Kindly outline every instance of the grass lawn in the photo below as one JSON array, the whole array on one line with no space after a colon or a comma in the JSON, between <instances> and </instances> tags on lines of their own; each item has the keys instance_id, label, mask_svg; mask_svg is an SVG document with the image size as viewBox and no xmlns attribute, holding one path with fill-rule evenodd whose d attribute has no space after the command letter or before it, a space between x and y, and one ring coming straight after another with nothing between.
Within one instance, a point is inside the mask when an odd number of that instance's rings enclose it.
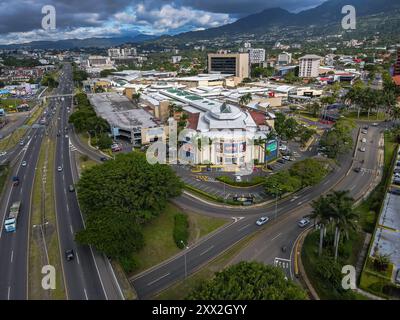
<instances>
[{"instance_id":1,"label":"grass lawn","mask_svg":"<svg viewBox=\"0 0 400 320\"><path fill-rule=\"evenodd\" d=\"M345 116L348 118L355 119L353 120L372 121L381 121L385 120L386 115L382 112L379 112L378 114L374 112L371 112L369 118L368 117L368 113L366 112L361 112L359 118L358 116L358 112L356 111L351 111L353 112L348 112Z\"/></svg>"},{"instance_id":2,"label":"grass lawn","mask_svg":"<svg viewBox=\"0 0 400 320\"><path fill-rule=\"evenodd\" d=\"M45 108L39 106L35 111L30 117L28 121L27 120L27 125L30 126L31 126L35 123L36 123L39 118L42 114Z\"/></svg>"},{"instance_id":3,"label":"grass lawn","mask_svg":"<svg viewBox=\"0 0 400 320\"><path fill-rule=\"evenodd\" d=\"M254 239L259 233L256 233L252 235L243 239L229 249L207 264L199 269L197 272L191 275L187 279L177 282L177 283L161 292L154 297L155 300L182 300L200 283L205 280L209 280L213 277L215 273L220 271L227 267L234 257Z\"/></svg>"},{"instance_id":4,"label":"grass lawn","mask_svg":"<svg viewBox=\"0 0 400 320\"><path fill-rule=\"evenodd\" d=\"M172 204L169 203L164 213L144 227L143 232L145 243L145 247L136 256L138 263L138 267L135 271L135 273L139 273L151 267L160 263L178 253L180 250L176 245L173 238L174 220L174 215L182 211ZM188 212L189 219L190 241L194 241L198 240L205 235L215 230L225 224L228 220L202 216Z\"/></svg>"},{"instance_id":5,"label":"grass lawn","mask_svg":"<svg viewBox=\"0 0 400 320\"><path fill-rule=\"evenodd\" d=\"M79 155L75 156L77 157L78 164L81 172L94 166L98 165L99 164L95 161L89 158L79 154Z\"/></svg>"},{"instance_id":6,"label":"grass lawn","mask_svg":"<svg viewBox=\"0 0 400 320\"><path fill-rule=\"evenodd\" d=\"M9 171L9 167L5 165L1 165L3 166L0 166L0 194L1 194L6 183L8 176Z\"/></svg>"},{"instance_id":7,"label":"grass lawn","mask_svg":"<svg viewBox=\"0 0 400 320\"><path fill-rule=\"evenodd\" d=\"M322 300L350 299L348 296L344 296L333 287L330 283L323 279L321 279L315 268L316 265L319 258L318 253L319 235L319 231L314 231L306 236L301 252L302 262L308 277L314 288ZM361 233L352 233L350 236L350 240L344 243L343 250L346 254L347 258L338 259L340 265L356 265L358 254L363 246L364 238ZM357 297L353 295L351 298L356 299Z\"/></svg>"},{"instance_id":8,"label":"grass lawn","mask_svg":"<svg viewBox=\"0 0 400 320\"><path fill-rule=\"evenodd\" d=\"M25 128L20 128L16 129L13 133L4 138L5 139L0 140L0 150L7 150L13 148L27 132L27 128L23 127Z\"/></svg>"}]
</instances>

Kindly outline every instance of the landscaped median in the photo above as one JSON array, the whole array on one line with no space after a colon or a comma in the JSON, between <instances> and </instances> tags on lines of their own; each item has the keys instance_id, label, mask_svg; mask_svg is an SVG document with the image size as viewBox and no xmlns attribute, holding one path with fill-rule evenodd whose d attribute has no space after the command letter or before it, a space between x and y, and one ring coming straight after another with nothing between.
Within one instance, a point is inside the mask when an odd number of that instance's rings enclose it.
<instances>
[{"instance_id":1,"label":"landscaped median","mask_svg":"<svg viewBox=\"0 0 400 320\"><path fill-rule=\"evenodd\" d=\"M47 138L42 142L35 177L33 188L31 212L29 246L29 275L28 280L29 294L29 299L42 300L62 300L66 299L60 253L56 219L54 186L55 156L55 142ZM41 272L44 265L53 265L56 271L56 290L44 290L42 287L42 280L44 275Z\"/></svg>"}]
</instances>

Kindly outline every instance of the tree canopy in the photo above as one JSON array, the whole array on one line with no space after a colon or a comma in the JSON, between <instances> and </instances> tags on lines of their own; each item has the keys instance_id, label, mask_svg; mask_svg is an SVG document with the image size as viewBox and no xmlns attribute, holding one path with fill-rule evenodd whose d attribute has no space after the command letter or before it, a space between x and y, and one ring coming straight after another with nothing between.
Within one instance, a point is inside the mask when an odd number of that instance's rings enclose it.
<instances>
[{"instance_id":1,"label":"tree canopy","mask_svg":"<svg viewBox=\"0 0 400 320\"><path fill-rule=\"evenodd\" d=\"M139 152L135 152L128 154L120 154L115 160L106 162L102 165L93 167L83 172L82 176L77 186L79 203L82 211L86 218L86 229L77 234L77 240L82 243L92 245L112 258L124 259L141 249L144 245L141 230L142 225L159 215L165 207L168 199L179 195L183 186L182 182L169 166L158 164L152 165L147 162L145 155Z\"/></svg>"},{"instance_id":2,"label":"tree canopy","mask_svg":"<svg viewBox=\"0 0 400 320\"><path fill-rule=\"evenodd\" d=\"M188 299L191 300L303 300L307 299L306 293L299 287L290 280L285 279L285 275L281 269L257 262L241 262L216 274L214 279L202 283L189 294Z\"/></svg>"}]
</instances>

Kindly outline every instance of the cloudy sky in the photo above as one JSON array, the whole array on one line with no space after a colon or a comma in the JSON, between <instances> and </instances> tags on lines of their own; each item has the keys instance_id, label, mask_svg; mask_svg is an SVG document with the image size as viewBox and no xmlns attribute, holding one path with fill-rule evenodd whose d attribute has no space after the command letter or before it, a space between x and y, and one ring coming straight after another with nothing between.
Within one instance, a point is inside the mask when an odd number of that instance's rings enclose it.
<instances>
[{"instance_id":1,"label":"cloudy sky","mask_svg":"<svg viewBox=\"0 0 400 320\"><path fill-rule=\"evenodd\" d=\"M156 34L174 34L186 31L215 27L232 22L241 17L273 7L281 7L290 11L297 12L318 5L326 0L12 0L0 0L0 44L20 43L38 40L51 40L108 36L123 36L137 33ZM56 30L51 31L42 29L42 20L44 16L41 9L46 5L53 5L56 11Z\"/></svg>"}]
</instances>

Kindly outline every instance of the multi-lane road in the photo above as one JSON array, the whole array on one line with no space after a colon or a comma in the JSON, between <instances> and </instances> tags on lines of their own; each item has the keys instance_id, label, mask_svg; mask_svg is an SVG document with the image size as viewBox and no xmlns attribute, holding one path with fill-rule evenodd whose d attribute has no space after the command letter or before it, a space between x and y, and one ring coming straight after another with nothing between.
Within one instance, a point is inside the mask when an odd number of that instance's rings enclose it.
<instances>
[{"instance_id":1,"label":"multi-lane road","mask_svg":"<svg viewBox=\"0 0 400 320\"><path fill-rule=\"evenodd\" d=\"M69 192L69 186L74 184L77 179L75 164L71 163L68 132L64 132L68 125L68 109L72 104L72 97L68 96L73 92L72 69L69 64L65 64L59 78L60 85L56 90L57 95L66 96L55 99L51 99L48 109L53 111L47 113L47 123L56 113L57 121L51 122L56 124L53 130L46 130L45 126L35 125L29 133L29 139L24 146L17 146L8 152L2 161L11 161L14 165L12 174L20 177L20 185L14 188L9 180L6 188L5 201L1 201L0 210L1 225L0 244L0 300L7 299L28 299L28 284L29 230L32 191L35 174L40 174L37 165L40 149L44 135L48 132L50 139L56 140L55 173L54 179L56 199L57 228L59 235L62 264L62 270L55 270L63 273L67 299L79 300L92 299L90 300L123 299L122 293L108 259L88 246L78 245L74 240L76 232L84 228L84 220L79 208L75 192ZM3 222L11 205L14 201L22 201L21 210L18 222L17 233L4 233L3 228ZM71 261L67 261L64 256L64 251L74 249L75 259ZM22 168L21 161L26 161L27 165ZM62 170L58 171L60 165Z\"/></svg>"}]
</instances>

